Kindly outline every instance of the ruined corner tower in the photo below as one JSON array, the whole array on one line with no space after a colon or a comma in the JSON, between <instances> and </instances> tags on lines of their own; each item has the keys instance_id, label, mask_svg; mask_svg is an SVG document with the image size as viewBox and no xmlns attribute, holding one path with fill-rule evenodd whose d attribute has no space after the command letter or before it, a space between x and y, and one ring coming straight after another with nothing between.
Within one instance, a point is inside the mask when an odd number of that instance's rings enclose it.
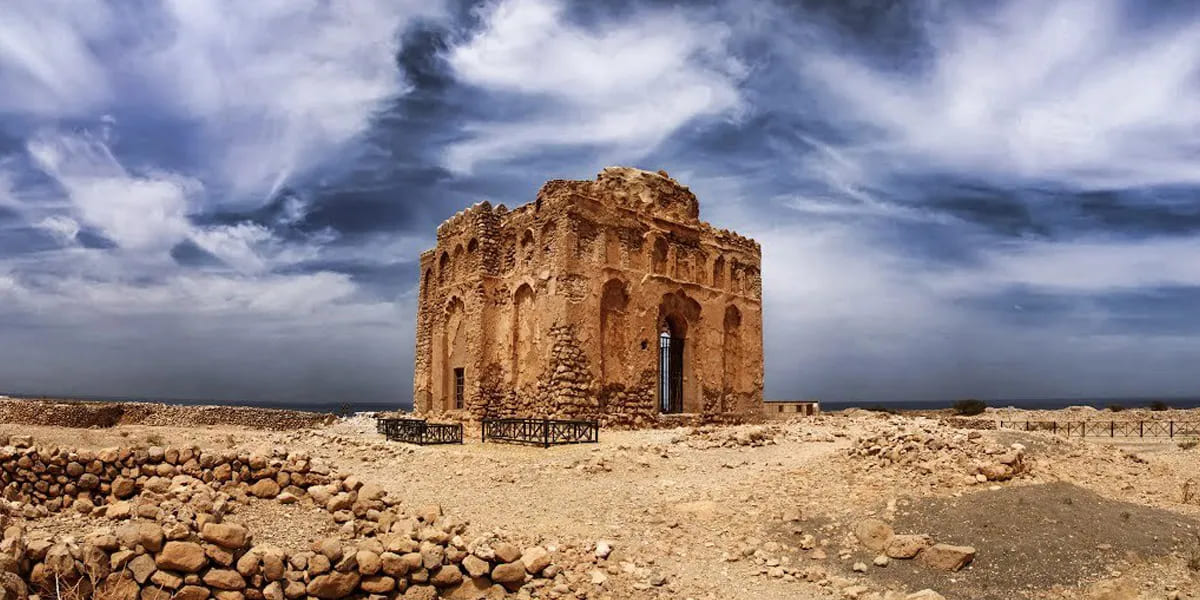
<instances>
[{"instance_id":1,"label":"ruined corner tower","mask_svg":"<svg viewBox=\"0 0 1200 600\"><path fill-rule=\"evenodd\" d=\"M609 425L648 425L684 414L698 421L754 419L762 413L763 370L760 247L755 241L700 221L696 195L663 172L654 173L626 167L605 168L594 181L549 181L538 193L535 201L512 210L483 202L454 215L437 229L437 247L421 254L413 403L420 414L445 413L462 418L505 417L597 418Z\"/></svg>"}]
</instances>

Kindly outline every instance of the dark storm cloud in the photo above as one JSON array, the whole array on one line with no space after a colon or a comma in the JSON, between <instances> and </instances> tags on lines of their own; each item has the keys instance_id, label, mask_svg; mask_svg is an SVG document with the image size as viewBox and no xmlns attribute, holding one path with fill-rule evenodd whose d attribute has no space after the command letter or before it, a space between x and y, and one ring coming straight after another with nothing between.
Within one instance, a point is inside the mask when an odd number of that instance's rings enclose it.
<instances>
[{"instance_id":1,"label":"dark storm cloud","mask_svg":"<svg viewBox=\"0 0 1200 600\"><path fill-rule=\"evenodd\" d=\"M147 2L99 3L70 11L18 1L0 27L0 41L23 51L0 54L0 174L0 387L55 393L313 401L347 395L373 400L403 399L411 383L413 300L419 252L434 245L437 224L476 201L515 206L532 200L545 179L590 177L609 163L667 170L698 193L705 219L763 242L768 397L889 398L1169 393L1200 386L1195 369L1157 367L1200 358L1194 316L1200 270L1188 257L1200 254L1200 168L1195 167L1199 54L1189 42L1200 27L1195 3L1028 1L953 3L889 0L567 2L558 0L422 3L366 1L339 8L240 3L173 5Z\"/></svg>"}]
</instances>

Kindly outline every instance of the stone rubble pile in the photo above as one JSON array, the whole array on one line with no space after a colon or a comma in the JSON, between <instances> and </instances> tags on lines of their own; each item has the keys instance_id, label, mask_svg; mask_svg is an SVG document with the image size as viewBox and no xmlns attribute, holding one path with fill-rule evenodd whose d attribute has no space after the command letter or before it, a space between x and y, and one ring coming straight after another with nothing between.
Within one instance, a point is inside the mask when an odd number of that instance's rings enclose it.
<instances>
[{"instance_id":1,"label":"stone rubble pile","mask_svg":"<svg viewBox=\"0 0 1200 600\"><path fill-rule=\"evenodd\" d=\"M891 419L871 424L868 432L855 439L847 452L850 457L865 462L868 468L898 469L915 477L934 477L946 485L995 481L1005 481L1031 473L1033 460L1026 456L1024 445L1016 444L1007 447L990 441L979 431L963 431L948 427L928 419Z\"/></svg>"},{"instance_id":2,"label":"stone rubble pile","mask_svg":"<svg viewBox=\"0 0 1200 600\"><path fill-rule=\"evenodd\" d=\"M730 427L706 426L689 428L673 438L671 443L684 444L692 448L701 449L747 447L758 447L777 444L779 439L787 435L787 429L778 425L749 425Z\"/></svg>"},{"instance_id":3,"label":"stone rubble pile","mask_svg":"<svg viewBox=\"0 0 1200 600\"><path fill-rule=\"evenodd\" d=\"M969 546L961 546L935 542L930 536L921 534L896 534L890 524L878 519L865 519L856 524L853 532L859 543L869 550L880 553L875 560L876 566L886 566L890 559L915 559L934 569L951 572L960 570L975 559L976 550Z\"/></svg>"},{"instance_id":4,"label":"stone rubble pile","mask_svg":"<svg viewBox=\"0 0 1200 600\"><path fill-rule=\"evenodd\" d=\"M95 452L35 447L27 437L13 436L0 451L0 495L5 527L0 548L0 598L104 598L114 600L271 600L363 598L501 598L512 592L550 587L561 591L566 582L550 551L538 545L522 549L491 534L467 541L465 524L445 515L436 504L405 512L399 499L354 477L333 473L321 460L277 449L271 455L166 447L104 449ZM256 501L303 504L327 511L341 527L341 536L319 539L306 549L285 549L257 543L247 526L226 520L238 505ZM37 519L55 514L86 516L98 525L92 531L52 534L39 530Z\"/></svg>"},{"instance_id":5,"label":"stone rubble pile","mask_svg":"<svg viewBox=\"0 0 1200 600\"><path fill-rule=\"evenodd\" d=\"M119 425L178 426L224 425L276 431L308 428L327 425L336 419L333 415L325 413L244 406L192 406L142 402L110 402L68 401L44 399L9 399L0 397L0 423L71 427L75 428L112 427Z\"/></svg>"}]
</instances>

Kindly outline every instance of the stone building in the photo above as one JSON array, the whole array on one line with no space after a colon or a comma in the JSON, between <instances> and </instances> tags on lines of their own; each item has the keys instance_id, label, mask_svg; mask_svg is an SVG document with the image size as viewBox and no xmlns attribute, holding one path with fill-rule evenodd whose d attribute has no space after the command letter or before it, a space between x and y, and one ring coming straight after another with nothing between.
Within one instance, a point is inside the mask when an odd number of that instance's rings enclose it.
<instances>
[{"instance_id":1,"label":"stone building","mask_svg":"<svg viewBox=\"0 0 1200 600\"><path fill-rule=\"evenodd\" d=\"M684 421L761 419L763 382L760 247L755 241L699 221L699 204L693 192L664 174L616 166L603 170L595 181L549 181L533 202L512 210L483 202L453 216L437 229L437 247L421 254L413 405L420 414L443 413L457 418L524 417L598 418L606 424L649 425L681 414Z\"/></svg>"}]
</instances>

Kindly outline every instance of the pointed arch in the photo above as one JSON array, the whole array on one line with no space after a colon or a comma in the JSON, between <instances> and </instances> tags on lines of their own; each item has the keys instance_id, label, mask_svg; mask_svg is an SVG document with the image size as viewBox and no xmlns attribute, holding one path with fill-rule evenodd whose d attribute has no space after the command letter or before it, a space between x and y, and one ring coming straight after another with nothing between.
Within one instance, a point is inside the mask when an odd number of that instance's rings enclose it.
<instances>
[{"instance_id":1,"label":"pointed arch","mask_svg":"<svg viewBox=\"0 0 1200 600\"><path fill-rule=\"evenodd\" d=\"M726 262L724 256L718 256L713 263L712 272L712 287L719 289L723 289L725 285L725 281L726 277L725 273L726 267Z\"/></svg>"},{"instance_id":2,"label":"pointed arch","mask_svg":"<svg viewBox=\"0 0 1200 600\"><path fill-rule=\"evenodd\" d=\"M450 262L450 255L445 251L443 251L439 259L438 268L438 279L439 283L444 283L447 279L447 273Z\"/></svg>"},{"instance_id":3,"label":"pointed arch","mask_svg":"<svg viewBox=\"0 0 1200 600\"><path fill-rule=\"evenodd\" d=\"M661 275L666 274L669 249L667 241L661 237L656 237L652 246L651 265L651 269L652 273Z\"/></svg>"},{"instance_id":4,"label":"pointed arch","mask_svg":"<svg viewBox=\"0 0 1200 600\"><path fill-rule=\"evenodd\" d=\"M465 323L465 304L455 295L446 304L442 349L443 353L442 368L442 387L441 410L453 410L460 402L465 405L465 390L468 377L473 376L467 363L468 359L467 338ZM461 373L464 386L456 385L456 375Z\"/></svg>"},{"instance_id":5,"label":"pointed arch","mask_svg":"<svg viewBox=\"0 0 1200 600\"><path fill-rule=\"evenodd\" d=\"M519 387L524 384L535 380L534 363L536 359L538 338L534 290L528 283L519 285L513 296L512 341L511 373L514 387Z\"/></svg>"},{"instance_id":6,"label":"pointed arch","mask_svg":"<svg viewBox=\"0 0 1200 600\"><path fill-rule=\"evenodd\" d=\"M615 382L622 381L625 374L625 366L629 349L626 342L628 295L626 283L619 279L611 279L602 286L600 310L600 353L602 377L604 382Z\"/></svg>"},{"instance_id":7,"label":"pointed arch","mask_svg":"<svg viewBox=\"0 0 1200 600\"><path fill-rule=\"evenodd\" d=\"M735 392L738 388L737 381L742 369L741 329L742 317L740 310L732 304L726 307L723 322L722 360L722 388L720 412L728 412L737 408L732 405Z\"/></svg>"}]
</instances>

